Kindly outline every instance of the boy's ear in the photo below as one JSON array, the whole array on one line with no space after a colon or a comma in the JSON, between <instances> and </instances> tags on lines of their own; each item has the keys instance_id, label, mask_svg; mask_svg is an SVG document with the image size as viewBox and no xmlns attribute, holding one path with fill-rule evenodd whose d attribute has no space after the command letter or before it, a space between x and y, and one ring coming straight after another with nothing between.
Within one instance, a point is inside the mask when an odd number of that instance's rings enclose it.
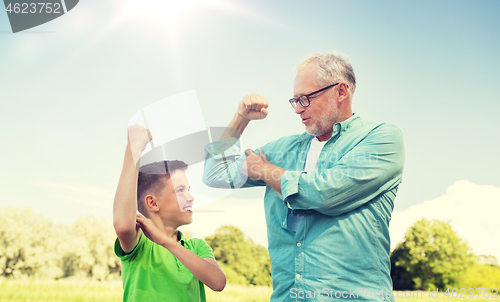
<instances>
[{"instance_id":1,"label":"boy's ear","mask_svg":"<svg viewBox=\"0 0 500 302\"><path fill-rule=\"evenodd\" d=\"M147 195L145 198L145 202L146 206L147 209L153 212L157 212L159 209L159 205L158 207L156 196L151 195Z\"/></svg>"}]
</instances>

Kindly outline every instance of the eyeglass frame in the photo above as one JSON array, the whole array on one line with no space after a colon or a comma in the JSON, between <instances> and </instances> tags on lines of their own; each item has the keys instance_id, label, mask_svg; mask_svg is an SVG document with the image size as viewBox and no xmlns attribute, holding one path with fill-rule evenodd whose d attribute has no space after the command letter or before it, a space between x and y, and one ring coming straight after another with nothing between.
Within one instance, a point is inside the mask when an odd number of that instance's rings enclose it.
<instances>
[{"instance_id":1,"label":"eyeglass frame","mask_svg":"<svg viewBox=\"0 0 500 302\"><path fill-rule=\"evenodd\" d=\"M325 87L319 90L313 92L309 94L299 96L298 98L291 98L289 101L291 105L295 110L298 102L304 107L306 107L310 106L311 101L310 103L309 97L315 94L319 93L335 86L339 85L342 82L338 82L338 83L333 84ZM302 100L304 96L308 103L307 105L306 106ZM349 88L348 84L347 87L348 88Z\"/></svg>"}]
</instances>

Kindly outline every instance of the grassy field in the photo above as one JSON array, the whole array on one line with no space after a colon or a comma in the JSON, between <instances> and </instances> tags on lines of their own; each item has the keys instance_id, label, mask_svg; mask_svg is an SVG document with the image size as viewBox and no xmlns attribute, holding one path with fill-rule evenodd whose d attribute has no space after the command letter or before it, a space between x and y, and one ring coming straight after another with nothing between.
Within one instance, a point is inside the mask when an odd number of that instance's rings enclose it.
<instances>
[{"instance_id":1,"label":"grassy field","mask_svg":"<svg viewBox=\"0 0 500 302\"><path fill-rule=\"evenodd\" d=\"M0 280L0 301L3 302L121 302L123 293L121 281L105 282L75 281L14 281ZM272 288L259 286L252 287L232 285L227 285L223 292L214 292L206 288L207 301L214 302L260 302L268 301L272 292Z\"/></svg>"},{"instance_id":2,"label":"grassy field","mask_svg":"<svg viewBox=\"0 0 500 302\"><path fill-rule=\"evenodd\" d=\"M9 281L0 279L0 302L118 302L122 301L122 293L123 293L121 281L105 282L97 282L68 280L60 281ZM257 286L251 287L247 286L227 285L223 292L214 292L207 288L206 291L208 302L260 302L268 301L272 291L272 288ZM500 300L489 298L451 298L444 297L441 292L438 298L430 298L428 292L424 292L420 295L412 298L404 298L404 292L398 295L403 298L396 297L396 302L451 302L455 300L462 302L465 300L474 300L474 302L494 302ZM409 292L406 296L410 297Z\"/></svg>"}]
</instances>

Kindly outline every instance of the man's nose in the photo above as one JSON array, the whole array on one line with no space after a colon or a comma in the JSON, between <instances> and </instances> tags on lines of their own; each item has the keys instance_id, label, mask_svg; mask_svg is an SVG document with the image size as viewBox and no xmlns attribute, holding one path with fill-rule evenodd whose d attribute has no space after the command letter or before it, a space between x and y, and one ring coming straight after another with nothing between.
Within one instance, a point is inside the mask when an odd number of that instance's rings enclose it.
<instances>
[{"instance_id":1,"label":"man's nose","mask_svg":"<svg viewBox=\"0 0 500 302\"><path fill-rule=\"evenodd\" d=\"M295 113L297 114L301 114L304 110L305 112L305 106L304 108L300 102L297 102L296 104Z\"/></svg>"}]
</instances>

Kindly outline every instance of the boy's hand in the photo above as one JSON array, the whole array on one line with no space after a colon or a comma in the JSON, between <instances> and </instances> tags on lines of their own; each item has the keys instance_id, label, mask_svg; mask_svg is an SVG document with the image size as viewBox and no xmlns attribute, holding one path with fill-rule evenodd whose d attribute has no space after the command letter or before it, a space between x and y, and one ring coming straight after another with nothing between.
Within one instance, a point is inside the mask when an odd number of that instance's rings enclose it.
<instances>
[{"instance_id":1,"label":"boy's hand","mask_svg":"<svg viewBox=\"0 0 500 302\"><path fill-rule=\"evenodd\" d=\"M145 217L140 214L137 214L137 224L142 230L144 234L149 239L157 244L165 247L169 244L176 243L173 239L168 237L163 230L158 227L153 221Z\"/></svg>"},{"instance_id":2,"label":"boy's hand","mask_svg":"<svg viewBox=\"0 0 500 302\"><path fill-rule=\"evenodd\" d=\"M153 139L149 130L137 124L128 127L128 140L131 150L135 164L140 159L142 152L146 147L148 143Z\"/></svg>"}]
</instances>

